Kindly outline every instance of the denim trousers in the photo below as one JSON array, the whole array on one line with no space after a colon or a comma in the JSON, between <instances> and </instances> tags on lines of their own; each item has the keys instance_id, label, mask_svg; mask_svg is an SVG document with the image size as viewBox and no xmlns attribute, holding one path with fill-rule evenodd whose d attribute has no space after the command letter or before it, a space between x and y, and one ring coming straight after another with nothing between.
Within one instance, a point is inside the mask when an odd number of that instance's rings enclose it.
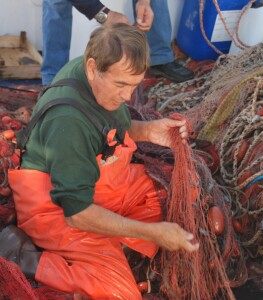
<instances>
[{"instance_id":1,"label":"denim trousers","mask_svg":"<svg viewBox=\"0 0 263 300\"><path fill-rule=\"evenodd\" d=\"M43 63L41 67L42 83L44 85L51 83L51 82L59 70L68 62L69 58L72 28L72 6L69 1L61 0L43 0L42 5L42 19L43 41L42 56L43 54Z\"/></svg>"},{"instance_id":2,"label":"denim trousers","mask_svg":"<svg viewBox=\"0 0 263 300\"><path fill-rule=\"evenodd\" d=\"M168 63L174 61L174 55L173 50L171 46L171 39L172 31L171 22L167 0L151 0L151 7L154 13L154 19L150 30L146 33L148 42L150 47L151 61L151 66ZM136 0L133 0L133 6L135 9ZM134 10L134 16L136 19L135 10Z\"/></svg>"},{"instance_id":3,"label":"denim trousers","mask_svg":"<svg viewBox=\"0 0 263 300\"><path fill-rule=\"evenodd\" d=\"M43 47L42 51L43 59L43 63L41 67L42 83L44 85L51 83L51 82L59 70L68 62L69 58L72 28L72 6L69 1L61 0L43 0L42 24L43 36ZM171 47L171 23L167 1L168 0L151 0L151 6L154 12L154 20L151 29L147 34L147 38L149 43L151 55L151 65L156 65L171 62L174 60L173 51ZM134 8L137 0L133 0Z\"/></svg>"}]
</instances>

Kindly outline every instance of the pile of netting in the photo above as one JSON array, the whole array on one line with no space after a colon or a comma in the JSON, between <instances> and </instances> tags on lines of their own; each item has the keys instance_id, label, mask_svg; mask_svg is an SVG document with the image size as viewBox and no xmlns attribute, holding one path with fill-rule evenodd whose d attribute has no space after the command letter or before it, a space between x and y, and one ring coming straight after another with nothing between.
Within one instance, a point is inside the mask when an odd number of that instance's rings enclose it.
<instances>
[{"instance_id":1,"label":"pile of netting","mask_svg":"<svg viewBox=\"0 0 263 300\"><path fill-rule=\"evenodd\" d=\"M193 131L193 138L196 138L196 148L209 166L213 165L212 174L215 181L227 190L230 211L228 220L230 221L238 240L241 244L244 255L238 250L235 255L240 255L246 258L248 270L254 270L253 277L257 276L262 288L263 274L262 270L263 242L263 44L258 45L238 53L219 58L211 72L182 84L167 84L160 82L150 89L148 96L151 107L155 107L156 111L166 116L172 113L180 113L189 118ZM232 249L237 246L228 244L228 234L221 237L223 243ZM246 273L245 267L241 273Z\"/></svg>"},{"instance_id":2,"label":"pile of netting","mask_svg":"<svg viewBox=\"0 0 263 300\"><path fill-rule=\"evenodd\" d=\"M208 194L203 191L201 187L201 183L192 151L188 144L183 144L180 137L179 128L169 130L172 143L172 149L175 161L170 184L169 192L169 196L166 203L166 220L170 222L174 222L178 224L188 231L194 234L200 245L199 251L189 253L181 250L170 253L164 250L162 252L162 268L164 276L163 284L162 288L169 297L169 299L214 299L218 297L221 299L234 299L225 270L224 262L217 243L216 234L222 234L224 230L224 218L223 211L228 211L213 203L209 203L207 198ZM183 119L180 115L176 114L169 117L177 119Z\"/></svg>"},{"instance_id":3,"label":"pile of netting","mask_svg":"<svg viewBox=\"0 0 263 300\"><path fill-rule=\"evenodd\" d=\"M195 143L183 147L174 136L170 138L174 141L173 150L163 147L143 142L138 143L138 148L134 156L136 162L143 162L149 175L155 182L158 187L163 186L167 191L169 196L163 203L163 213L167 221L175 222L193 234L200 244L199 252L189 254L182 250L171 253L163 250L160 256L156 256L154 263L153 271L161 275L161 292L171 300L184 299L235 299L230 288L242 285L247 279L247 271L242 249L232 225L231 196L227 189L218 184L214 179L206 161L207 152L197 148ZM131 109L131 113L134 119L147 120L161 118L158 113L143 115Z\"/></svg>"}]
</instances>

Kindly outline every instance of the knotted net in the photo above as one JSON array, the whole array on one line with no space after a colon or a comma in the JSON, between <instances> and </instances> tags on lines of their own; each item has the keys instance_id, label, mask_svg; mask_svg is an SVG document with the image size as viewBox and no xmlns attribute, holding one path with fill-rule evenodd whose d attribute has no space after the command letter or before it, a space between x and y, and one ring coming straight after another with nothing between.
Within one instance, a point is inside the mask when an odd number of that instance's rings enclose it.
<instances>
[{"instance_id":1,"label":"knotted net","mask_svg":"<svg viewBox=\"0 0 263 300\"><path fill-rule=\"evenodd\" d=\"M163 250L162 257L162 267L164 274L162 289L171 299L234 299L230 286L223 261L213 228L214 219L209 219L209 210L216 208L221 209L217 206L213 206L209 207L209 202L202 196L206 196L201 191L200 179L197 171L196 166L190 146L182 143L178 128L170 129L170 133L175 160L174 168L172 172L169 194L166 204L166 220L170 222L174 222L193 234L200 244L200 250L190 253L182 250L171 252ZM178 119L183 119L181 115L173 115L172 117Z\"/></svg>"}]
</instances>

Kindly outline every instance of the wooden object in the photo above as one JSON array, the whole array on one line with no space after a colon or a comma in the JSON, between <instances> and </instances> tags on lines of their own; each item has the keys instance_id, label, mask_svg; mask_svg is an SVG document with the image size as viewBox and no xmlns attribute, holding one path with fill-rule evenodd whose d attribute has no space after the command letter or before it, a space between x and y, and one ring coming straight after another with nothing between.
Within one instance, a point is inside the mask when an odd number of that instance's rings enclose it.
<instances>
[{"instance_id":1,"label":"wooden object","mask_svg":"<svg viewBox=\"0 0 263 300\"><path fill-rule=\"evenodd\" d=\"M34 47L31 42L27 40L26 36L26 32L22 31L20 36L10 36L8 35L4 36L0 36L0 79L28 79L41 78L40 72L40 68L42 63L42 57Z\"/></svg>"}]
</instances>

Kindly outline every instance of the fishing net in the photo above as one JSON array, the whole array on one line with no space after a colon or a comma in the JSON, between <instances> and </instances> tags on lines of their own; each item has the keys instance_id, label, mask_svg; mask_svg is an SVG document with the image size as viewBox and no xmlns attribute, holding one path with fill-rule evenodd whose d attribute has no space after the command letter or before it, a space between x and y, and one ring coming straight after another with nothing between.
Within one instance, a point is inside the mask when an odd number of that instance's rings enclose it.
<instances>
[{"instance_id":1,"label":"fishing net","mask_svg":"<svg viewBox=\"0 0 263 300\"><path fill-rule=\"evenodd\" d=\"M164 115L168 115L173 112L177 112L182 113L189 118L192 128L199 133L199 138L208 140L214 143L220 142L220 136L217 135L221 130L226 128L229 120L247 105L246 98L254 90L248 84L250 80L263 74L263 43L256 46L236 54L227 55L218 59L212 71L208 74L180 84L172 84L165 85L162 81L150 89L148 97L150 101L154 101L156 105L156 110Z\"/></svg>"},{"instance_id":2,"label":"fishing net","mask_svg":"<svg viewBox=\"0 0 263 300\"><path fill-rule=\"evenodd\" d=\"M14 263L7 261L0 256L0 276L1 280L0 289L0 299L8 299L12 300L19 299L23 299L36 300L38 299L29 283L17 265Z\"/></svg>"},{"instance_id":3,"label":"fishing net","mask_svg":"<svg viewBox=\"0 0 263 300\"><path fill-rule=\"evenodd\" d=\"M194 233L195 237L200 243L200 249L198 253L188 254L182 251L171 253L164 250L160 257L156 255L152 269L162 277L162 292L166 294L169 299L234 299L230 287L238 286L247 281L247 275L245 261L241 246L234 232L231 220L231 197L227 189L221 186L212 178L212 174L206 163L202 151L174 143L174 152L168 148L154 145L150 143L140 142L134 156L135 161L145 163L146 171L156 184L164 187L169 195L168 199L162 201L164 215L166 220L177 223L187 230ZM132 119L143 120L153 120L161 117L158 113L142 115L130 108ZM173 135L171 139L178 144L177 138Z\"/></svg>"},{"instance_id":4,"label":"fishing net","mask_svg":"<svg viewBox=\"0 0 263 300\"><path fill-rule=\"evenodd\" d=\"M204 165L204 161L198 157L199 162L192 158L195 156L188 145L182 145L181 140L178 136L178 132L174 132L170 134L173 142L173 150L177 152L174 159L171 150L165 149L155 148L155 153L160 152L161 158L157 164L153 164L156 157L152 156L154 146L150 149L148 144L140 144L137 154L146 164L146 169L149 175L167 188L169 192L169 196L165 203L164 213L166 221L175 222L193 234L200 243L200 250L190 254L180 250L171 253L167 251L162 252L160 271L163 275L162 292L167 295L169 299L234 299L233 295L230 288L230 281L226 273L226 267L232 254L233 244L240 252L240 248L233 238L232 231L232 227L229 221L229 206L224 205L224 194L212 179L209 169ZM244 267L243 261L237 253L237 264L241 261ZM147 149L143 158L141 153L143 149ZM233 282L240 279L232 277ZM226 243L222 242L226 239ZM246 280L244 275L243 280Z\"/></svg>"},{"instance_id":5,"label":"fishing net","mask_svg":"<svg viewBox=\"0 0 263 300\"><path fill-rule=\"evenodd\" d=\"M212 172L213 178L228 191L229 197L230 215L228 219L232 224L236 235L238 245L241 243L244 254L240 253L241 256L246 257L249 272L248 276L253 278L262 284L263 275L256 266L262 261L263 246L263 164L262 160L263 142L262 138L263 118L263 91L262 87L263 69L263 45L259 44L236 54L230 54L217 60L211 72L182 84L167 84L160 82L151 88L148 95L153 108L165 116L175 112L180 112L189 119L193 130L193 138L210 143L209 147L200 147L196 142L196 151L200 152L204 159L211 158L210 164L214 164ZM228 245L227 240L227 234L222 239L223 243ZM242 263L238 269L242 271Z\"/></svg>"},{"instance_id":6,"label":"fishing net","mask_svg":"<svg viewBox=\"0 0 263 300\"><path fill-rule=\"evenodd\" d=\"M233 118L227 129L222 136L222 142L220 146L220 173L225 182L232 188L233 206L233 221L238 232L239 232L243 247L245 247L250 256L254 257L261 253L262 256L263 234L263 188L262 184L263 180L263 103L262 95L263 91L263 77L255 77L248 82L251 91L246 100L247 105Z\"/></svg>"},{"instance_id":7,"label":"fishing net","mask_svg":"<svg viewBox=\"0 0 263 300\"><path fill-rule=\"evenodd\" d=\"M20 269L15 263L8 261L1 257L0 258L0 299L3 300L56 300L73 300L73 296L68 294L57 291L45 286L36 286L35 290L30 283L26 278Z\"/></svg>"},{"instance_id":8,"label":"fishing net","mask_svg":"<svg viewBox=\"0 0 263 300\"><path fill-rule=\"evenodd\" d=\"M178 128L171 130L172 149L175 155L175 164L172 175L170 192L167 202L167 209L166 220L170 222L175 222L193 234L200 243L200 248L198 252L188 253L181 250L170 253L163 251L162 260L162 267L164 271L164 284L162 288L169 296L169 299L214 299L218 292L219 286L221 289L220 299L234 299L230 288L228 279L219 252L215 238L208 233L213 230L215 235L215 228L213 228L214 216L211 218L211 211L220 208L213 205L210 209L206 200L199 197L200 187L199 178L195 166L191 149L188 145L184 145L180 136ZM223 228L217 228L220 234L223 232ZM210 219L207 218L210 211ZM179 115L174 115L177 119ZM210 259L213 252L212 260Z\"/></svg>"}]
</instances>

